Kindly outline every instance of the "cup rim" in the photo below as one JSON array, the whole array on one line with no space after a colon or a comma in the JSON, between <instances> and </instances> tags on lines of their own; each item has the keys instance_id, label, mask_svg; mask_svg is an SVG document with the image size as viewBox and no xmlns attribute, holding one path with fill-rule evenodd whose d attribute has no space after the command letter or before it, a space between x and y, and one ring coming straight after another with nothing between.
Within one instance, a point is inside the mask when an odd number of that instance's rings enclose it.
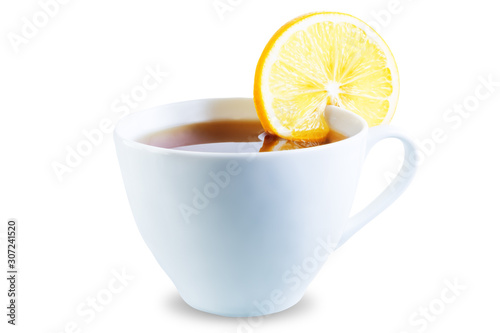
<instances>
[{"instance_id":1,"label":"cup rim","mask_svg":"<svg viewBox=\"0 0 500 333\"><path fill-rule=\"evenodd\" d=\"M253 98L243 97L232 97L228 98L209 98L188 100L169 103L156 106L135 112L122 117L117 123L113 131L114 141L121 140L126 146L159 154L186 156L196 156L233 158L240 157L248 157L249 155L262 157L269 156L273 156L278 153L281 155L286 154L301 154L320 150L329 149L334 146L337 147L345 145L355 140L363 134L368 129L368 125L365 119L355 113L339 107L331 105L327 106L326 112L340 112L353 118L361 124L361 129L356 133L342 140L317 146L301 149L297 149L281 151L273 151L262 153L256 151L250 152L214 152L198 151L180 150L169 148L165 148L142 143L134 139L127 137L121 133L121 127L127 122L131 121L136 117L140 117L152 112L157 112L158 109L191 103L213 103L222 101L245 102L253 101Z\"/></svg>"}]
</instances>

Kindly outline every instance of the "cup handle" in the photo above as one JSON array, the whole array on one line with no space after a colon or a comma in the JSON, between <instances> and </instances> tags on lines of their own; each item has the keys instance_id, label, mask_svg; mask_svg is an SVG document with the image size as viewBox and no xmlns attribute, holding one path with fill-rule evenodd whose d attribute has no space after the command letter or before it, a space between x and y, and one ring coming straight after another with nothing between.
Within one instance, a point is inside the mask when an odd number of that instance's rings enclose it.
<instances>
[{"instance_id":1,"label":"cup handle","mask_svg":"<svg viewBox=\"0 0 500 333\"><path fill-rule=\"evenodd\" d=\"M367 206L355 215L349 218L343 233L337 247L338 248L342 245L351 237L371 220L393 203L406 189L414 177L417 167L418 161L417 148L411 139L395 127L387 125L381 125L369 128L365 156L366 157L373 146L383 139L390 138L394 138L398 139L403 143L405 152L404 162L396 177L391 182L385 190Z\"/></svg>"}]
</instances>

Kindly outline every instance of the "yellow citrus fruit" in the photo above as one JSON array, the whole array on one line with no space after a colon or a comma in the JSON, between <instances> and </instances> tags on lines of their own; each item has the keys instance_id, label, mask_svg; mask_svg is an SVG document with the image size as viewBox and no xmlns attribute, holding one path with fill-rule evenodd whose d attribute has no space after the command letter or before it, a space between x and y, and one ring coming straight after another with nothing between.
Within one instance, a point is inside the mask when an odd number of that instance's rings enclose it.
<instances>
[{"instance_id":1,"label":"yellow citrus fruit","mask_svg":"<svg viewBox=\"0 0 500 333\"><path fill-rule=\"evenodd\" d=\"M396 108L399 92L399 75L394 58L386 43L372 28L362 21L348 14L329 12L321 12L303 15L287 23L276 32L264 49L257 66L254 85L254 101L258 115L265 130L271 133L290 140L316 141L325 138L329 130L323 114L327 103L344 108L360 115L372 126L387 123L391 120Z\"/></svg>"}]
</instances>

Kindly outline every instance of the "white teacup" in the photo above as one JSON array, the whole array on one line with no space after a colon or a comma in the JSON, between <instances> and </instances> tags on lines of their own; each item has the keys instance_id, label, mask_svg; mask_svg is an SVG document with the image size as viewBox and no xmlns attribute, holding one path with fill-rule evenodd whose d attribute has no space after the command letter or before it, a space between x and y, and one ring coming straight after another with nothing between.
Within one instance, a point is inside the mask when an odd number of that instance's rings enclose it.
<instances>
[{"instance_id":1,"label":"white teacup","mask_svg":"<svg viewBox=\"0 0 500 333\"><path fill-rule=\"evenodd\" d=\"M406 163L407 166L378 198L353 217L349 216L362 166L366 155L373 145L384 138L397 138L404 143L406 161L416 157L416 149L410 139L392 126L385 125L369 128L365 120L353 113L333 106L327 107L326 116L331 128L349 137L345 140L311 148L275 152L257 153L251 144L241 146L242 153L216 153L176 150L149 146L138 142L139 138L162 129L198 122L227 119L258 119L252 99L232 98L197 100L171 104L131 114L120 121L114 133L117 152L124 182L132 211L141 234L157 261L174 283L183 299L194 308L219 315L239 317L265 315L287 309L298 302L328 255L394 201L405 189L413 177L416 163Z\"/></svg>"}]
</instances>

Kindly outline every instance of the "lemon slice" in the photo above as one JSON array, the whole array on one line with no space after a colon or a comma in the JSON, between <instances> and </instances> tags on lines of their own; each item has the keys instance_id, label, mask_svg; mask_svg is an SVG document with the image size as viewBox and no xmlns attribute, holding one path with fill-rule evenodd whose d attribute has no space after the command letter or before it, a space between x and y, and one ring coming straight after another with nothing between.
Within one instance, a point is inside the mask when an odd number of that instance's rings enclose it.
<instances>
[{"instance_id":1,"label":"lemon slice","mask_svg":"<svg viewBox=\"0 0 500 333\"><path fill-rule=\"evenodd\" d=\"M267 44L259 60L256 71L254 86L254 101L258 115L265 130L286 139L293 140L322 141L328 133L329 129L324 117L324 108L329 104L344 108L360 115L372 126L390 122L396 109L399 92L399 76L395 60L387 45L379 35L364 22L348 14L328 12L305 14L289 22L279 29Z\"/></svg>"}]
</instances>

